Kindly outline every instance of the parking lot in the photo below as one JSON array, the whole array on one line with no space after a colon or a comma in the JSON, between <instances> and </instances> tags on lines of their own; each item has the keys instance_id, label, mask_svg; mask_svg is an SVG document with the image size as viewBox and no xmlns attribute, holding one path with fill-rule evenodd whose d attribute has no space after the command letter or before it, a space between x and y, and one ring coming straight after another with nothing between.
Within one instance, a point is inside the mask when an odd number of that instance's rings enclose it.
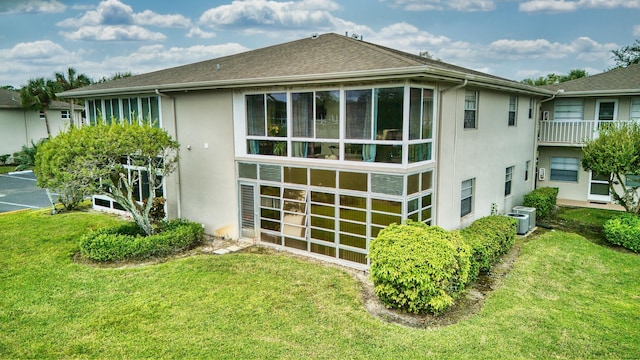
<instances>
[{"instance_id":1,"label":"parking lot","mask_svg":"<svg viewBox=\"0 0 640 360\"><path fill-rule=\"evenodd\" d=\"M0 174L0 213L26 209L33 209L47 207L51 206L45 190L36 186L36 179L33 172L21 172L4 175Z\"/></svg>"}]
</instances>

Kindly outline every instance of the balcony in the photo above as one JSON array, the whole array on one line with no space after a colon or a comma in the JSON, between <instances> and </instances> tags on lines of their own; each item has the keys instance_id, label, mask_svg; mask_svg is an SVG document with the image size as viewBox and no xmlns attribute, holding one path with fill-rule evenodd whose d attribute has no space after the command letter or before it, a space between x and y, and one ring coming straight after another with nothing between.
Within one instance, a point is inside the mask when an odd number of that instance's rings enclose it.
<instances>
[{"instance_id":1,"label":"balcony","mask_svg":"<svg viewBox=\"0 0 640 360\"><path fill-rule=\"evenodd\" d=\"M608 126L614 126L622 124L629 123L630 121L579 120L575 121L552 121L544 120L539 122L538 145L557 146L584 146L587 141L597 138L599 134L599 129Z\"/></svg>"}]
</instances>

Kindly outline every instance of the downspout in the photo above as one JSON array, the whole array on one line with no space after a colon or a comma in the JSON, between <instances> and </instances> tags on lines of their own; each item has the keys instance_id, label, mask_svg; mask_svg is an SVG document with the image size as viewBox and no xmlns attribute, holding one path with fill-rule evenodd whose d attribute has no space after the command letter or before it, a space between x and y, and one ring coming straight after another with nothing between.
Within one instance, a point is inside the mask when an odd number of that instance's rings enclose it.
<instances>
[{"instance_id":1,"label":"downspout","mask_svg":"<svg viewBox=\"0 0 640 360\"><path fill-rule=\"evenodd\" d=\"M468 82L466 77L463 82L460 84L444 89L440 91L439 111L440 125L438 128L438 154L437 167L440 167L442 162L441 160L442 152L442 137L443 105L442 107L443 99L443 95L445 92L454 91L467 86ZM456 166L457 146L456 144L457 140L458 126L457 122L457 118L454 114L454 120L453 159L453 177L455 180ZM436 181L436 189L438 195L440 193L441 181ZM436 206L436 220L439 219L440 211L441 206ZM456 93L456 99L455 103L457 104L458 95ZM455 192L456 191L452 190L452 196L455 196ZM438 172L438 179L440 176L440 172ZM436 201L440 201L437 198Z\"/></svg>"},{"instance_id":2,"label":"downspout","mask_svg":"<svg viewBox=\"0 0 640 360\"><path fill-rule=\"evenodd\" d=\"M536 155L535 162L535 167L536 171L532 174L534 178L534 191L537 187L538 179L538 142L540 127L540 120L536 120L536 126L534 134L534 154ZM537 118L541 114L542 108L542 104L549 101L554 100L559 93L563 93L564 91L563 89L559 89L550 97L546 99L541 100L538 105L538 110L536 116Z\"/></svg>"},{"instance_id":3,"label":"downspout","mask_svg":"<svg viewBox=\"0 0 640 360\"><path fill-rule=\"evenodd\" d=\"M178 219L182 218L182 211L181 188L181 167L180 160L178 160L176 175L177 177L177 190L176 194L177 208L177 217ZM172 104L173 120L173 128L175 136L176 142L178 139L177 114L175 97L162 93L157 89L155 89L155 93L159 96L171 99Z\"/></svg>"}]
</instances>

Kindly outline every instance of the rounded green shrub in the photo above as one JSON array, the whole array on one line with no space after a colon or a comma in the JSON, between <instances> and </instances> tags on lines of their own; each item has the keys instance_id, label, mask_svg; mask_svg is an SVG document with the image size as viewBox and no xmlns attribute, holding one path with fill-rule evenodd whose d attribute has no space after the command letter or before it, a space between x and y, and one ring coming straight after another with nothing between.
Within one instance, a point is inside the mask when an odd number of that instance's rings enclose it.
<instances>
[{"instance_id":1,"label":"rounded green shrub","mask_svg":"<svg viewBox=\"0 0 640 360\"><path fill-rule=\"evenodd\" d=\"M640 252L640 217L632 214L625 214L621 216L607 220L604 226L604 231L606 239L613 244L619 245L636 252Z\"/></svg>"},{"instance_id":2,"label":"rounded green shrub","mask_svg":"<svg viewBox=\"0 0 640 360\"><path fill-rule=\"evenodd\" d=\"M469 246L463 242L459 232L455 231L450 232L438 227L408 220L404 225L392 224L380 232L377 238L370 243L370 271L374 284L375 293L385 305L391 307L414 313L429 312L437 314L451 306L459 293L463 291L468 281L470 262L470 253Z\"/></svg>"},{"instance_id":3,"label":"rounded green shrub","mask_svg":"<svg viewBox=\"0 0 640 360\"><path fill-rule=\"evenodd\" d=\"M536 217L539 219L544 219L549 217L555 209L559 188L555 187L543 187L534 190L524 196L524 206L536 208Z\"/></svg>"},{"instance_id":4,"label":"rounded green shrub","mask_svg":"<svg viewBox=\"0 0 640 360\"><path fill-rule=\"evenodd\" d=\"M80 251L81 255L92 260L102 262L129 260L139 260L159 256L164 256L180 252L196 246L202 242L204 231L201 225L183 220L172 220L163 223L155 235L146 236L133 221L116 227L106 228L91 232L82 236L80 240Z\"/></svg>"},{"instance_id":5,"label":"rounded green shrub","mask_svg":"<svg viewBox=\"0 0 640 360\"><path fill-rule=\"evenodd\" d=\"M511 217L497 215L493 215L476 220L468 227L462 230L461 234L464 240L470 247L471 254L470 281L474 281L481 271L489 271L500 255L504 254L512 247L515 242L517 231L517 220Z\"/></svg>"}]
</instances>

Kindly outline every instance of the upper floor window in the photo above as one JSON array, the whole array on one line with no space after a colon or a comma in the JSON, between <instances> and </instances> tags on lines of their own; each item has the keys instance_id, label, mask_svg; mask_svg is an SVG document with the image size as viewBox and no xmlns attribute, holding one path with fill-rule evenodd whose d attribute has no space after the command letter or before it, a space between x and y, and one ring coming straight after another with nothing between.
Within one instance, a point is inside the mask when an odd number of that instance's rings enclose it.
<instances>
[{"instance_id":1,"label":"upper floor window","mask_svg":"<svg viewBox=\"0 0 640 360\"><path fill-rule=\"evenodd\" d=\"M470 129L477 128L477 113L478 95L478 91L469 91L469 90L465 92L464 118L464 129Z\"/></svg>"},{"instance_id":2,"label":"upper floor window","mask_svg":"<svg viewBox=\"0 0 640 360\"><path fill-rule=\"evenodd\" d=\"M296 137L326 139L337 139L339 136L339 106L340 104L339 93L336 89L331 91L301 92L291 94L292 108L292 136Z\"/></svg>"},{"instance_id":3,"label":"upper floor window","mask_svg":"<svg viewBox=\"0 0 640 360\"><path fill-rule=\"evenodd\" d=\"M516 125L516 121L517 107L518 97L516 96L510 96L509 100L508 119L508 126L514 126Z\"/></svg>"},{"instance_id":4,"label":"upper floor window","mask_svg":"<svg viewBox=\"0 0 640 360\"><path fill-rule=\"evenodd\" d=\"M554 106L554 121L577 121L583 119L583 111L584 103L582 99L556 99Z\"/></svg>"},{"instance_id":5,"label":"upper floor window","mask_svg":"<svg viewBox=\"0 0 640 360\"><path fill-rule=\"evenodd\" d=\"M70 111L68 110L61 110L61 118L64 119L70 119Z\"/></svg>"},{"instance_id":6,"label":"upper floor window","mask_svg":"<svg viewBox=\"0 0 640 360\"><path fill-rule=\"evenodd\" d=\"M533 111L535 103L535 102L534 98L530 98L529 101L528 118L531 119L533 118Z\"/></svg>"},{"instance_id":7,"label":"upper floor window","mask_svg":"<svg viewBox=\"0 0 640 360\"><path fill-rule=\"evenodd\" d=\"M268 93L268 94L246 95L246 104L247 134L254 136L283 137L287 137L287 102L286 93Z\"/></svg>"},{"instance_id":8,"label":"upper floor window","mask_svg":"<svg viewBox=\"0 0 640 360\"><path fill-rule=\"evenodd\" d=\"M640 120L640 98L633 98L632 100L631 98L630 118L632 120Z\"/></svg>"},{"instance_id":9,"label":"upper floor window","mask_svg":"<svg viewBox=\"0 0 640 360\"><path fill-rule=\"evenodd\" d=\"M110 124L113 119L124 120L130 122L135 121L142 123L152 124L155 127L160 127L160 113L159 98L156 96L148 97L116 98L90 100L86 102L86 108L88 111L89 124L95 124L99 120Z\"/></svg>"},{"instance_id":10,"label":"upper floor window","mask_svg":"<svg viewBox=\"0 0 640 360\"><path fill-rule=\"evenodd\" d=\"M410 88L410 103L409 126L409 140L422 139L431 139L433 135L434 96L434 93L432 89L428 89Z\"/></svg>"},{"instance_id":11,"label":"upper floor window","mask_svg":"<svg viewBox=\"0 0 640 360\"><path fill-rule=\"evenodd\" d=\"M378 140L390 141L403 139L403 106L404 88L399 87L395 88L379 88L359 90L346 90L346 139Z\"/></svg>"},{"instance_id":12,"label":"upper floor window","mask_svg":"<svg viewBox=\"0 0 640 360\"><path fill-rule=\"evenodd\" d=\"M39 111L39 119L41 120L45 120L45 113L43 111Z\"/></svg>"}]
</instances>

